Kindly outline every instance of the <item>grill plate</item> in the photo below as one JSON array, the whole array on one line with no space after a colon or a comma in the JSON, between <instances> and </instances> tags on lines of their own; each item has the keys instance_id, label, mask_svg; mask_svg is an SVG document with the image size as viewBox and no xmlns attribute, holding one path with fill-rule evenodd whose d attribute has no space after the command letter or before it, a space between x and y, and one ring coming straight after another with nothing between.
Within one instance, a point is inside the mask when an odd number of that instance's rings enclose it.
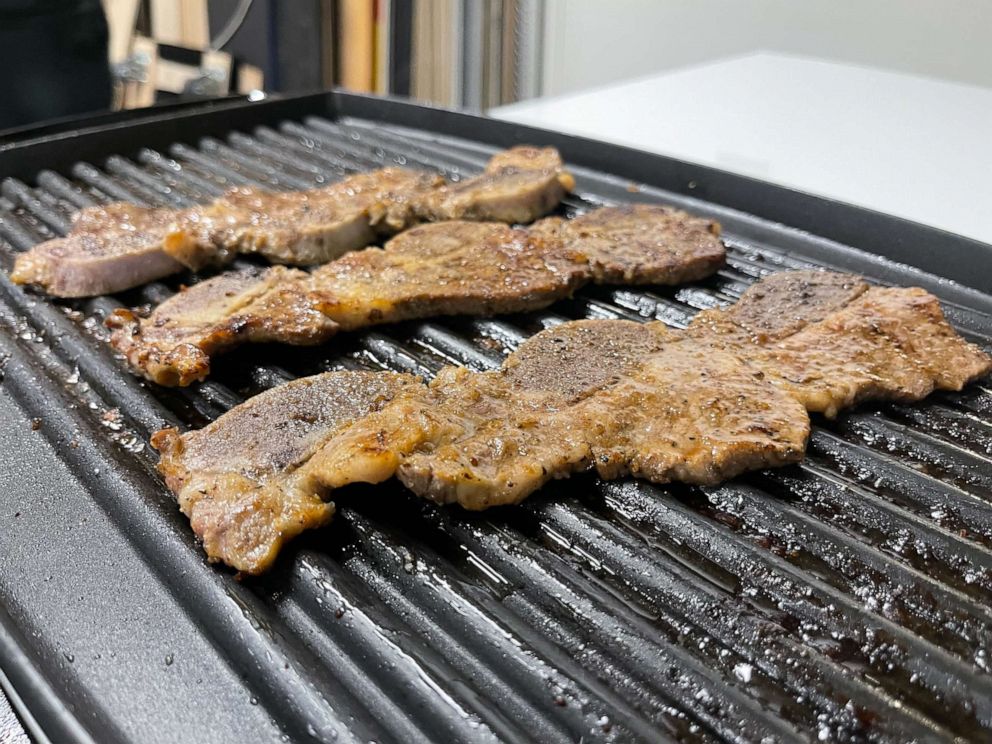
<instances>
[{"instance_id":1,"label":"grill plate","mask_svg":"<svg viewBox=\"0 0 992 744\"><path fill-rule=\"evenodd\" d=\"M683 163L588 141L416 106L334 93L256 104L233 103L0 148L0 171L21 177L4 181L0 201L0 263L8 270L14 253L66 230L73 209L111 199L182 207L240 183L303 189L388 163L428 168L457 179L477 172L493 149L518 142L558 145L579 182L563 210L569 217L601 204L637 200L670 202L721 221L729 248L728 267L707 281L675 288L589 288L543 312L489 319L455 318L393 325L337 338L321 349L249 348L218 359L210 381L184 390L163 390L129 375L106 347L102 319L116 307L161 302L190 277L178 277L110 298L52 303L0 280L0 413L8 424L0 433L0 665L42 733L57 741L309 740L442 741L746 740L813 738L897 741L992 737L992 424L992 391L986 382L912 406L866 406L815 427L806 462L703 489L581 477L553 484L521 506L474 514L424 503L395 485L350 488L334 496L340 508L332 527L297 540L268 576L238 583L227 570L209 567L155 471L147 435L162 425L201 426L248 397L288 379L331 369L393 369L431 376L446 363L489 369L525 337L556 322L581 317L657 318L679 328L699 309L733 302L753 280L771 271L813 265L861 272L876 282L923 286L941 297L951 321L973 342L992 347L991 248L913 224Z\"/></svg>"}]
</instances>

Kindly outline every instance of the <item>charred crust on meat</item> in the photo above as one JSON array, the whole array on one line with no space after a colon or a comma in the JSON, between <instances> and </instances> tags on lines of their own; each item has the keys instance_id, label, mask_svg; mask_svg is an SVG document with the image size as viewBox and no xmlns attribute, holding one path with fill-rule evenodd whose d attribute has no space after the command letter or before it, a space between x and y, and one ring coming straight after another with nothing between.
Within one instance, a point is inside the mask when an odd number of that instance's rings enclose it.
<instances>
[{"instance_id":1,"label":"charred crust on meat","mask_svg":"<svg viewBox=\"0 0 992 744\"><path fill-rule=\"evenodd\" d=\"M673 331L656 322L575 321L535 334L490 373L445 367L430 384L395 373L333 372L292 382L247 401L202 430L180 436L174 429L155 434L153 445L163 453L159 467L209 554L248 574L266 570L285 540L330 520L334 506L324 500L336 488L355 482L376 483L394 476L415 493L435 501L477 509L518 502L550 480L594 468L605 479L629 474L660 483L675 481L711 485L749 470L800 461L810 434L809 411L830 415L866 399L918 400L937 388L954 390L992 370L992 358L959 337L944 320L937 299L918 289L872 288L851 276L790 272L764 280L729 308L702 311L686 330ZM259 426L265 420L283 420L285 427ZM242 518L246 513L255 515L250 526ZM302 407L312 415L293 416Z\"/></svg>"}]
</instances>

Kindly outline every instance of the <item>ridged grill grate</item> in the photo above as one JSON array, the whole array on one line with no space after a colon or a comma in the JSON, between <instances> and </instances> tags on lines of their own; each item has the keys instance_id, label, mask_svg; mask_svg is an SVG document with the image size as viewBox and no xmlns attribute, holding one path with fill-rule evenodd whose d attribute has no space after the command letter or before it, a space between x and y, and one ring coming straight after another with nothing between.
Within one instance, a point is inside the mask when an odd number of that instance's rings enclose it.
<instances>
[{"instance_id":1,"label":"ridged grill grate","mask_svg":"<svg viewBox=\"0 0 992 744\"><path fill-rule=\"evenodd\" d=\"M74 416L113 444L146 496L141 505L114 494L99 497L105 509L135 523L132 541L243 680L244 686L287 736L411 741L746 740L813 738L898 741L992 737L992 393L986 381L957 394L936 394L921 405L863 406L831 422L818 419L804 464L742 477L716 488L660 487L636 481L601 483L589 475L554 483L522 505L475 515L422 502L395 485L350 488L335 498L341 508L332 527L297 540L269 576L237 584L226 570L208 568L155 472L147 436L162 425L201 426L249 397L289 379L332 369L391 369L431 376L445 363L488 369L533 332L568 319L587 317L658 319L682 328L697 310L733 302L756 278L781 269L840 263L838 251L812 236L791 235L789 245L775 244L782 228L756 226L735 213L645 187L635 194L616 178L578 169L579 189L563 206L569 216L615 200L662 199L718 216L730 247L727 266L709 280L673 289L589 288L543 312L487 319L454 318L393 325L339 337L319 349L247 348L217 360L211 380L188 389L164 390L132 377L106 346L103 319L117 307L159 303L189 278L157 282L114 298L52 303L3 282L0 292L9 309L0 317L16 345L27 347L39 374L61 381ZM0 196L0 262L8 270L15 253L67 230L73 209L112 200L181 207L214 197L233 184L303 189L386 164L427 167L457 179L480 170L491 149L418 131L355 119L312 119L140 154L135 160L112 156L102 167L81 163L65 175L42 170L34 187L8 178ZM992 350L992 318L962 304L947 303L948 316L968 339ZM869 279L916 284L914 273L864 255L857 259Z\"/></svg>"}]
</instances>

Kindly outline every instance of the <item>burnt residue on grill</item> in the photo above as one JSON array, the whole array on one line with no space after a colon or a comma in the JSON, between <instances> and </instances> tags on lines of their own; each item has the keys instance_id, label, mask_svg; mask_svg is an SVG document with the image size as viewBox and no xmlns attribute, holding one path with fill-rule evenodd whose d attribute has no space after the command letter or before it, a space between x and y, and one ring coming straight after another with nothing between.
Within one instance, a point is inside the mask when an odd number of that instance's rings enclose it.
<instances>
[{"instance_id":1,"label":"burnt residue on grill","mask_svg":"<svg viewBox=\"0 0 992 744\"><path fill-rule=\"evenodd\" d=\"M226 570L203 566L191 534L180 526L170 537L139 529L132 540L151 560L159 538L170 546L159 574L243 678L246 690L292 738L330 739L330 732L385 741L795 740L900 741L992 737L992 392L986 382L912 406L865 407L816 425L805 463L707 488L600 482L590 475L551 485L521 506L474 514L426 503L391 485L347 488L335 497L340 511L329 529L301 538L267 577L238 583ZM177 277L109 298L53 303L0 280L3 331L36 357L40 375L51 379L85 437L104 437L134 468L154 512L173 520L175 508L154 472L147 436L161 426L199 427L250 396L295 377L332 369L389 369L431 376L446 363L487 370L535 331L580 316L658 320L682 328L699 309L733 302L750 283L771 271L815 265L844 265L877 280L921 283L947 300L947 314L968 339L990 349L992 320L936 280L792 232L789 246L775 244L784 230L726 210L640 185L636 199L658 199L712 215L725 224L728 264L713 278L690 286L652 289L589 288L541 313L486 319L453 318L395 325L340 337L319 349L251 348L219 359L212 380L186 389L161 389L130 376L106 344L102 319L119 307L158 304L191 278ZM454 180L479 172L492 148L364 120L312 118L172 147L38 175L36 184L5 180L0 199L0 262L9 270L14 253L66 230L74 209L111 200L180 207L213 198L233 184L306 189L363 170L390 165L430 168ZM628 181L577 168L578 189L561 210L567 216L631 198ZM130 514L127 498L108 494L101 503L110 512Z\"/></svg>"}]
</instances>

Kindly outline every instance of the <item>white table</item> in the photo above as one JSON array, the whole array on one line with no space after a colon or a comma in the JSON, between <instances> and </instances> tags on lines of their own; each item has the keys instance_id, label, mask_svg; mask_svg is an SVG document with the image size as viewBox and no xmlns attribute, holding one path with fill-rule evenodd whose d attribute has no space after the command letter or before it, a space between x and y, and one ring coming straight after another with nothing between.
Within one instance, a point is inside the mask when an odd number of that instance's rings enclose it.
<instances>
[{"instance_id":1,"label":"white table","mask_svg":"<svg viewBox=\"0 0 992 744\"><path fill-rule=\"evenodd\" d=\"M831 62L766 53L759 53L662 73L576 94L521 102L489 111L494 117L613 142L727 170L921 222L992 244L992 89Z\"/></svg>"}]
</instances>

